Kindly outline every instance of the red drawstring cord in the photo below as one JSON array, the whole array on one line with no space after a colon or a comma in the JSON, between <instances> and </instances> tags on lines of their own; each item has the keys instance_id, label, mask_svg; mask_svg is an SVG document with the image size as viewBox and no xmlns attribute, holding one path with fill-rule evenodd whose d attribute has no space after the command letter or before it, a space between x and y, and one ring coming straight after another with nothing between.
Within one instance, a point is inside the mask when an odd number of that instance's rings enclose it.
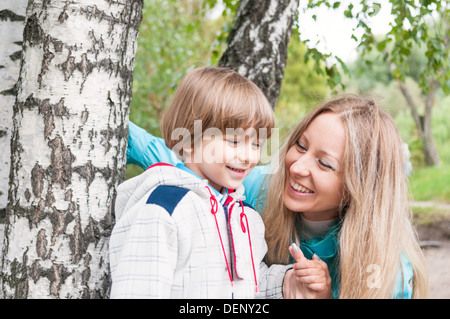
<instances>
[{"instance_id":1,"label":"red drawstring cord","mask_svg":"<svg viewBox=\"0 0 450 319\"><path fill-rule=\"evenodd\" d=\"M254 262L250 233L248 222L248 219L244 211L244 206L241 200L240 202L242 210L240 217L241 228L244 233L246 232L245 226L243 222L243 218L245 217L246 224L249 243L251 255L252 264L254 277L255 282L256 292L257 293L259 292L258 283L256 276L256 272Z\"/></svg>"},{"instance_id":2,"label":"red drawstring cord","mask_svg":"<svg viewBox=\"0 0 450 319\"><path fill-rule=\"evenodd\" d=\"M221 245L224 256L225 261L232 288L232 293L234 296L234 283L230 268L228 262L221 235L216 215L218 210L218 205L216 197L212 194L210 188L206 187L208 190L210 194L211 213L212 213L215 219L216 227L218 232Z\"/></svg>"},{"instance_id":3,"label":"red drawstring cord","mask_svg":"<svg viewBox=\"0 0 450 319\"><path fill-rule=\"evenodd\" d=\"M211 213L212 213L215 219L216 226L221 244L223 253L227 268L232 288L233 294L234 296L234 283L230 268L228 262L225 251L216 215L218 210L218 205L216 197L212 193L210 189L206 187L210 194ZM244 206L241 200L240 203L242 211L240 215L240 222L243 233L247 232L248 236L250 250L253 270L256 292L257 294L259 291L258 284L256 276L256 272L254 262L252 247L249 227L248 223L248 219L244 211ZM234 204L230 208L229 217L231 220L231 212ZM247 229L243 222L243 218L245 218Z\"/></svg>"}]
</instances>

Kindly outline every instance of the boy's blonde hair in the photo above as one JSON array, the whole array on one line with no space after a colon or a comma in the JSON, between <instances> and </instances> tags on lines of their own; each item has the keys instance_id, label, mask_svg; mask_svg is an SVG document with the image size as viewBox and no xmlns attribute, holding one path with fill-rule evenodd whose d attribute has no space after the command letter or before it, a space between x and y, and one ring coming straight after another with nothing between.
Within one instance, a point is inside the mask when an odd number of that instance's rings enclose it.
<instances>
[{"instance_id":1,"label":"boy's blonde hair","mask_svg":"<svg viewBox=\"0 0 450 319\"><path fill-rule=\"evenodd\" d=\"M279 169L270 177L263 215L266 228L266 240L268 244L267 260L269 264L289 262L288 247L292 241L300 242L296 230L297 212L290 211L284 204L282 195L285 189L286 168L284 159L288 150L300 137L308 126L316 117L325 112L332 112L339 116L344 123L346 131L346 141L343 163L343 180L347 196L342 198L341 209L342 226L338 236L339 246L340 298L392 298L400 263L400 258L403 253L411 263L414 273L413 284L413 298L426 298L428 290L427 272L425 262L411 218L411 214L408 204L408 189L403 160L402 142L396 126L391 117L377 106L373 100L353 95L346 95L327 102L309 113L295 128L280 152ZM379 285L373 289L368 282L370 271L374 267L379 270L376 274Z\"/></svg>"},{"instance_id":2,"label":"boy's blonde hair","mask_svg":"<svg viewBox=\"0 0 450 319\"><path fill-rule=\"evenodd\" d=\"M161 131L168 148L173 149L175 145L182 142L183 137L175 134L176 130L181 128L190 134L191 148L194 144L194 131L199 128L194 126L201 122L201 133L210 128L217 128L225 134L227 128L241 128L245 130L249 128L255 128L257 133L261 129L266 129L266 137L269 138L274 124L274 116L272 108L263 93L253 82L234 71L230 69L218 67L204 67L195 69L187 73L178 86L172 102L162 120Z\"/></svg>"}]
</instances>

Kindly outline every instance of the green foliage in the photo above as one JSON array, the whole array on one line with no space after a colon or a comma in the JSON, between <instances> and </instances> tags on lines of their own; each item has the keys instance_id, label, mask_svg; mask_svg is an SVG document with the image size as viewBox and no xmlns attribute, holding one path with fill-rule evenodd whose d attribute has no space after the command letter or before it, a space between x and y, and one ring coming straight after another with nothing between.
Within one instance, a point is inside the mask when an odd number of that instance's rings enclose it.
<instances>
[{"instance_id":1,"label":"green foliage","mask_svg":"<svg viewBox=\"0 0 450 319\"><path fill-rule=\"evenodd\" d=\"M141 24L136 57L133 87L133 98L131 102L130 120L155 135L160 135L159 126L159 121L163 112L170 104L175 89L180 79L189 69L213 64L212 45L225 23L223 17L213 20L205 18L208 7L202 1L188 0L181 1L169 0L145 0L144 5L143 20ZM222 43L216 43L213 49L220 53ZM210 5L215 1L209 1Z\"/></svg>"},{"instance_id":2,"label":"green foliage","mask_svg":"<svg viewBox=\"0 0 450 319\"><path fill-rule=\"evenodd\" d=\"M321 66L322 73L315 72L315 62L309 61L305 57L308 53L308 49L304 43L300 41L297 32L293 32L288 50L288 57L279 99L281 101L289 103L296 103L308 105L317 100L317 98L323 99L328 94L328 86L323 71L324 67Z\"/></svg>"},{"instance_id":3,"label":"green foliage","mask_svg":"<svg viewBox=\"0 0 450 319\"><path fill-rule=\"evenodd\" d=\"M424 91L428 90L430 82L430 77L437 80L446 94L450 93L450 61L449 57L450 31L450 5L448 1L442 0L413 1L409 0L389 0L391 7L391 13L394 17L394 22L390 24L390 30L381 41L376 38L370 26L370 19L379 13L382 4L371 0L348 1L344 2L336 1L309 0L307 8L313 8L323 6L334 9L341 7L345 3L347 7L343 13L347 18L356 20L358 24L351 37L358 42L360 51L366 54L374 50L381 52L384 60L389 62L394 69L391 72L394 77L403 81L407 76L413 76L407 73L413 69L409 63L412 50L416 45L421 45L425 62L425 66L418 75L420 84ZM322 56L321 59L328 60L329 56ZM333 79L333 72L330 73Z\"/></svg>"},{"instance_id":4,"label":"green foliage","mask_svg":"<svg viewBox=\"0 0 450 319\"><path fill-rule=\"evenodd\" d=\"M308 53L308 49L304 43L300 41L298 32L294 29L290 42L288 50L288 57L279 99L278 103L275 109L276 124L280 131L280 137L286 137L290 131L307 112L314 107L327 96L329 90L323 64L319 61L312 61L305 58ZM320 73L316 72L318 67L321 71Z\"/></svg>"},{"instance_id":5,"label":"green foliage","mask_svg":"<svg viewBox=\"0 0 450 319\"><path fill-rule=\"evenodd\" d=\"M450 86L448 86L448 82L450 74L449 63L449 36L448 32L450 7L447 1L436 0L432 1L422 1L390 0L392 7L391 11L395 16L394 24L384 40L377 43L373 38L369 41L361 43L361 46L369 50L374 46L381 52L385 52L385 58L389 60L392 66L394 66L393 74L402 81L407 76L411 66L408 62L414 46L421 45L424 53L425 61L425 66L419 74L419 82L424 91L428 91L429 79L431 77L437 79L446 93L450 93ZM392 50L385 51L387 43L392 43ZM370 34L370 30L366 30L366 34Z\"/></svg>"},{"instance_id":6,"label":"green foliage","mask_svg":"<svg viewBox=\"0 0 450 319\"><path fill-rule=\"evenodd\" d=\"M450 179L450 165L444 165L440 168L432 167L423 168L414 172L410 178L410 186L414 201L429 201L450 202L450 183L448 182Z\"/></svg>"},{"instance_id":7,"label":"green foliage","mask_svg":"<svg viewBox=\"0 0 450 319\"><path fill-rule=\"evenodd\" d=\"M353 77L347 85L353 91L357 93L370 93L379 99L380 105L393 116L403 139L409 146L411 154L411 161L414 169L421 169L424 164L423 146L418 136L417 129L405 99L400 90L397 81L392 80L385 83L382 76L380 80L371 81L370 76L371 72L369 70L362 74L352 73ZM450 102L450 96L444 96L441 91L437 96L432 115L432 125L433 135L440 158L443 163L450 164L450 149L448 146L450 142ZM422 89L414 79L407 77L405 81L409 91L419 107L418 111L422 114L424 107L424 99ZM358 70L352 64L349 68L354 72ZM375 62L373 66L380 67ZM360 63L356 60L355 64Z\"/></svg>"}]
</instances>

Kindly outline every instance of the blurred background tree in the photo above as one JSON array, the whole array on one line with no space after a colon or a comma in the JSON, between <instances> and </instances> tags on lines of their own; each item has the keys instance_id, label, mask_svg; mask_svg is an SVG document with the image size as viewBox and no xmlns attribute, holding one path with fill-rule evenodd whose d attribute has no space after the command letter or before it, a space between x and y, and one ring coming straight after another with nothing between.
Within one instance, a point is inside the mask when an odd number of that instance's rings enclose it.
<instances>
[{"instance_id":1,"label":"blurred background tree","mask_svg":"<svg viewBox=\"0 0 450 319\"><path fill-rule=\"evenodd\" d=\"M448 61L450 49L450 8L447 1L424 1L420 3L400 1L391 1L392 11L396 13L395 23L387 35L381 37L373 34L369 27L364 26L365 32L363 38L367 41L361 41L360 48L360 60L365 62L366 66L359 65L359 71L375 71L375 75L380 75L380 71L385 73L384 80L395 80L410 111L415 124L419 143L422 150L423 163L428 166L441 166L440 159L433 134L432 112L438 100L445 94L450 93L450 66ZM408 85L408 79L414 81L419 86ZM375 77L378 83L383 79ZM414 94L418 87L420 94ZM363 17L361 22L367 18Z\"/></svg>"}]
</instances>

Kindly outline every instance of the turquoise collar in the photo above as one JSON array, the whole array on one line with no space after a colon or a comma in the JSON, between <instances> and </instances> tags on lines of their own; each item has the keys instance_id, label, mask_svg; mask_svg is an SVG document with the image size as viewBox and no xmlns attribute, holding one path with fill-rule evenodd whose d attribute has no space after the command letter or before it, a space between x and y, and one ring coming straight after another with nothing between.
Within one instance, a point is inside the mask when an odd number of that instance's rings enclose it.
<instances>
[{"instance_id":1,"label":"turquoise collar","mask_svg":"<svg viewBox=\"0 0 450 319\"><path fill-rule=\"evenodd\" d=\"M337 256L339 242L338 244L337 234L340 229L340 225L335 225L325 236L315 237L309 240L301 239L300 246L304 254L307 258L311 259L314 253L327 263L329 262Z\"/></svg>"},{"instance_id":2,"label":"turquoise collar","mask_svg":"<svg viewBox=\"0 0 450 319\"><path fill-rule=\"evenodd\" d=\"M318 255L322 260L328 264L330 262L336 257L338 253L338 249L339 245L337 237L339 231L341 227L341 221L342 220L338 219L335 224L326 235L313 238L309 240L301 239L300 243L300 247L302 251L306 258L312 259L313 254Z\"/></svg>"}]
</instances>

